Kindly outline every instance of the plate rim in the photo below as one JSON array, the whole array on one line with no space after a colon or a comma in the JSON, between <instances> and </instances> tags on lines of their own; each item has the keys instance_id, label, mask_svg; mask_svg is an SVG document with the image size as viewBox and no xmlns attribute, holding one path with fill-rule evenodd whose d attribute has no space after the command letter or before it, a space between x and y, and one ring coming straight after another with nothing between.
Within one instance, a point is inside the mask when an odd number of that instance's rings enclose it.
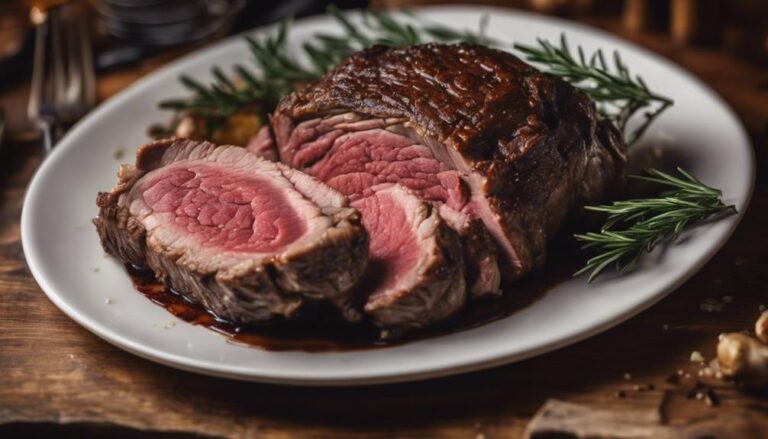
<instances>
[{"instance_id":1,"label":"plate rim","mask_svg":"<svg viewBox=\"0 0 768 439\"><path fill-rule=\"evenodd\" d=\"M249 373L240 367L229 367L225 364L204 361L165 352L130 339L90 319L72 307L51 285L36 260L37 256L30 248L31 237L30 213L33 195L39 191L41 176L58 161L67 148L57 148L43 161L28 184L24 198L21 219L21 240L26 263L36 281L45 294L57 307L78 324L107 342L140 357L178 369L218 377L275 384L310 386L348 386L381 384L429 379L481 370L527 359L582 341L615 326L644 311L677 289L686 282L719 252L735 231L749 207L755 186L756 164L753 145L741 119L722 97L692 73L670 60L633 42L589 25L525 11L491 6L479 8L489 14L496 12L555 25L562 25L565 30L575 30L603 38L609 43L620 43L641 52L655 63L661 64L690 81L695 82L702 92L715 101L736 124L740 135L748 146L748 157L750 164L748 179L749 184L743 206L720 241L710 248L676 280L634 307L617 314L612 318L567 337L537 346L524 352L504 355L490 355L486 360L468 359L444 367L416 368L412 372L358 373L352 376L337 378L319 377L285 371L279 376ZM243 35L269 32L278 25L272 24L247 31L194 51L155 70L106 100L80 121L66 134L65 138L76 136L92 118L109 111L133 94L156 75L184 64L242 38ZM466 5L426 6L413 9L427 16L431 12L477 12L478 7ZM321 22L328 19L323 15L302 18L295 23L311 26L313 22Z\"/></svg>"}]
</instances>

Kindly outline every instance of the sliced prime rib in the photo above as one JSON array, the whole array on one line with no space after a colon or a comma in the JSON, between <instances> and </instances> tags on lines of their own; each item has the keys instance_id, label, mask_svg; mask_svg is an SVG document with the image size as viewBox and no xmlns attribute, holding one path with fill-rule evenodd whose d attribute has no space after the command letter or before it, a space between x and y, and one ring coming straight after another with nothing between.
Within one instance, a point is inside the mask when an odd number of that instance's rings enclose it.
<instances>
[{"instance_id":1,"label":"sliced prime rib","mask_svg":"<svg viewBox=\"0 0 768 439\"><path fill-rule=\"evenodd\" d=\"M360 287L368 293L364 309L375 324L383 328L381 335L384 339L394 337L411 330L426 327L451 315L464 305L466 293L461 243L457 234L445 224L432 206L401 186L386 183L365 188L365 194L354 199L351 204L361 212L364 225L370 236L369 267Z\"/></svg>"},{"instance_id":2,"label":"sliced prime rib","mask_svg":"<svg viewBox=\"0 0 768 439\"><path fill-rule=\"evenodd\" d=\"M347 198L311 177L281 164L262 159L243 148L190 140L161 140L139 147L135 165L122 165L118 182L111 192L99 194L97 201L100 211L95 221L104 250L126 263L144 266L150 269L173 290L202 305L219 317L235 323L265 322L276 316L291 318L304 303L328 302L336 306L347 320L356 321L362 318L355 305L354 288L367 265L368 239L357 211L349 206Z\"/></svg>"},{"instance_id":3,"label":"sliced prime rib","mask_svg":"<svg viewBox=\"0 0 768 439\"><path fill-rule=\"evenodd\" d=\"M466 271L472 295L495 294L499 292L500 275L497 263L495 246L481 222L466 213L466 207L470 200L469 190L458 173L434 158L431 150L402 133L405 129L401 119L366 119L356 113L344 113L300 122L290 133L282 154L289 164L310 173L346 195L353 197L366 194L372 186L384 183L396 183L406 187L434 205L444 220L461 235L467 264ZM280 123L291 123L289 119L276 119ZM281 133L289 132L282 126Z\"/></svg>"},{"instance_id":4,"label":"sliced prime rib","mask_svg":"<svg viewBox=\"0 0 768 439\"><path fill-rule=\"evenodd\" d=\"M622 178L626 147L612 124L597 119L595 106L586 95L560 79L534 69L509 53L481 46L428 44L403 48L375 47L357 52L317 82L287 96L273 114L273 129L282 161L323 181L346 195L363 194L376 183L387 182L404 185L435 205L444 220L463 235L469 287L476 293L498 289L498 273L512 280L544 264L547 242L556 234L568 216L581 206L601 201Z\"/></svg>"}]
</instances>

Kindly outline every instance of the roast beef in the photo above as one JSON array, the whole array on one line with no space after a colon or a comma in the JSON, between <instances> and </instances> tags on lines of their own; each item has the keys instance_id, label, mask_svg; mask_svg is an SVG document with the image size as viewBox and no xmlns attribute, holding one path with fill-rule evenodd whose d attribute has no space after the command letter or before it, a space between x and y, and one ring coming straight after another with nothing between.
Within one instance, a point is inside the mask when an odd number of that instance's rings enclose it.
<instances>
[{"instance_id":1,"label":"roast beef","mask_svg":"<svg viewBox=\"0 0 768 439\"><path fill-rule=\"evenodd\" d=\"M161 140L139 147L135 166L122 165L118 182L111 192L99 194L97 202L101 212L95 221L104 250L126 263L144 266L150 269L173 290L202 305L219 317L235 323L265 322L276 316L291 318L307 302L327 302L337 307L348 320L357 321L361 316L355 305L354 288L367 267L368 237L360 222L360 216L344 196L314 179L284 165L264 160L242 148L188 140Z\"/></svg>"},{"instance_id":2,"label":"roast beef","mask_svg":"<svg viewBox=\"0 0 768 439\"><path fill-rule=\"evenodd\" d=\"M458 173L434 158L429 148L413 140L402 132L406 131L401 119L364 119L355 113L345 113L301 122L292 130L280 125L276 125L282 136L290 132L288 139L284 139L283 158L293 166L310 173L350 197L366 193L369 187L386 182L397 183L406 187L434 205L446 222L462 235L467 263L467 274L471 292L476 295L499 292L500 277L496 259L496 250L484 227L465 212L470 193ZM291 124L290 119L282 118L276 122Z\"/></svg>"},{"instance_id":3,"label":"roast beef","mask_svg":"<svg viewBox=\"0 0 768 439\"><path fill-rule=\"evenodd\" d=\"M364 195L356 196L352 203L362 214L364 226L370 235L370 256L368 270L359 287L368 294L364 308L375 324L383 328L381 335L386 339L414 329L426 327L451 315L464 305L466 294L461 244L455 232L447 226L430 205L400 186L386 183L367 187Z\"/></svg>"},{"instance_id":4,"label":"roast beef","mask_svg":"<svg viewBox=\"0 0 768 439\"><path fill-rule=\"evenodd\" d=\"M317 177L346 195L365 195L368 188L381 182L399 183L435 205L443 219L465 237L465 250L472 289L476 292L498 288L498 269L493 246L499 251L498 265L506 278L515 279L544 264L547 243L576 208L601 201L621 180L626 147L610 122L598 122L595 106L585 94L560 79L538 71L507 52L476 45L427 44L402 48L374 47L354 54L317 82L291 94L280 103L273 116L273 127L281 161Z\"/></svg>"}]
</instances>

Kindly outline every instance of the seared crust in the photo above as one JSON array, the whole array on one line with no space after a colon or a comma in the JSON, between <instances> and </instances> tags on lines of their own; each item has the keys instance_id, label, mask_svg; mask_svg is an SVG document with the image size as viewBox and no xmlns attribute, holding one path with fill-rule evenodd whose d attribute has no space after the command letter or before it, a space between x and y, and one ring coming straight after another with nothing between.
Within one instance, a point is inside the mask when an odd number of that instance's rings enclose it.
<instances>
[{"instance_id":1,"label":"seared crust","mask_svg":"<svg viewBox=\"0 0 768 439\"><path fill-rule=\"evenodd\" d=\"M306 119L351 111L372 117L405 118L424 143L445 146L445 153L435 157L461 172L474 192L488 206L500 233L492 233L501 244L507 268L504 274L513 279L544 263L547 243L559 229L566 218L581 206L602 201L623 178L625 146L616 129L609 122L598 122L594 103L583 93L562 80L536 70L510 53L481 46L461 44L455 45L427 44L395 49L378 46L354 54L318 82L284 99L275 112L275 122L282 124L286 117L295 123Z\"/></svg>"},{"instance_id":2,"label":"seared crust","mask_svg":"<svg viewBox=\"0 0 768 439\"><path fill-rule=\"evenodd\" d=\"M524 126L530 113L525 81L542 74L510 54L481 46L428 44L396 49L377 46L355 53L316 84L294 95L280 105L279 110L287 110L292 118L302 119L337 109L347 111L351 110L381 117L406 117L427 134L441 143L477 160L492 160L497 150L497 141L514 137L514 130L509 128Z\"/></svg>"},{"instance_id":3,"label":"seared crust","mask_svg":"<svg viewBox=\"0 0 768 439\"><path fill-rule=\"evenodd\" d=\"M149 268L167 285L194 302L200 303L217 316L235 323L252 323L270 320L274 316L292 317L304 302L327 300L337 305L347 320L359 321L362 315L354 306L353 288L365 270L368 254L368 237L360 222L360 214L336 193L342 202L332 201L322 208L322 214L329 218L331 225L309 243L293 245L266 258L257 258L219 267L195 256L194 249L178 247L147 231L139 219L132 215L129 207L131 190L146 173L180 157L202 158L217 147L209 143L178 139L158 141L139 147L135 166L123 165L118 172L119 181L112 191L98 194L99 215L94 220L104 250L124 262ZM294 182L297 190L309 199L314 195L303 192L310 183L316 191L319 182ZM274 164L286 173L295 172L280 164Z\"/></svg>"}]
</instances>

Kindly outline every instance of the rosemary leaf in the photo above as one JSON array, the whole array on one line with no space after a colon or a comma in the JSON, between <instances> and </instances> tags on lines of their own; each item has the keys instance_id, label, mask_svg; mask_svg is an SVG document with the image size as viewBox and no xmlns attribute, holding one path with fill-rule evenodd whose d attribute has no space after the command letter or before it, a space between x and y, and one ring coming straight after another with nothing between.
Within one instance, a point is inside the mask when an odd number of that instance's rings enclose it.
<instances>
[{"instance_id":1,"label":"rosemary leaf","mask_svg":"<svg viewBox=\"0 0 768 439\"><path fill-rule=\"evenodd\" d=\"M632 268L643 254L651 251L660 243L674 241L686 227L700 222L715 215L731 214L736 212L735 206L723 204L720 191L706 185L681 168L676 168L680 176L675 176L653 169L646 171L647 176L629 176L634 179L653 183L669 188L656 198L633 199L614 202L608 205L586 207L587 210L602 212L608 215L606 221L600 231L574 235L576 239L583 242L583 249L589 250L595 254L575 275L590 272L589 283L608 267L614 266L617 271L623 272Z\"/></svg>"},{"instance_id":2,"label":"rosemary leaf","mask_svg":"<svg viewBox=\"0 0 768 439\"><path fill-rule=\"evenodd\" d=\"M375 44L391 46L407 46L431 40L443 42L463 42L481 44L499 44L483 36L489 16L482 16L478 33L425 22L412 15L420 24L419 28L408 22L398 20L386 13L373 10L362 10L362 25L356 24L337 8L331 5L326 12L337 21L343 31L343 35L316 34L302 45L302 50L309 62L306 66L286 53L285 45L290 31L291 21L287 20L280 24L276 33L263 39L245 38L256 66L254 70L238 65L234 70L240 81L234 81L218 68L213 70L213 82L206 86L186 76L180 78L183 84L193 92L192 97L161 102L160 107L180 112L187 111L199 116L221 119L256 104L265 112L271 111L280 99L300 84L316 80L352 53ZM621 130L626 130L627 121L641 111L643 120L629 136L630 144L638 139L655 119L673 103L670 99L652 93L640 76L633 77L618 53L614 53L612 71L608 66L602 51L595 52L588 59L581 47L577 48L578 57L574 57L564 34L558 46L539 38L537 48L516 44L515 48L524 54L529 61L546 66L549 72L565 79L581 89L597 102L600 115L612 119Z\"/></svg>"},{"instance_id":3,"label":"rosemary leaf","mask_svg":"<svg viewBox=\"0 0 768 439\"><path fill-rule=\"evenodd\" d=\"M633 76L617 51L613 53L613 68L609 67L602 50L598 50L591 55L588 60L581 45L576 48L578 58L573 56L565 34L561 34L559 47L543 39L537 39L538 46L530 46L517 43L513 47L525 56L528 61L544 66L550 74L558 76L580 88L598 104L598 109L601 116L610 118L624 133L629 144L636 142L658 116L673 104L673 100L652 92L640 76ZM627 126L630 119L641 111L643 120L632 132L627 133Z\"/></svg>"},{"instance_id":4,"label":"rosemary leaf","mask_svg":"<svg viewBox=\"0 0 768 439\"><path fill-rule=\"evenodd\" d=\"M487 41L483 36L467 31L458 31L438 25L426 25L420 29L408 22L402 22L383 12L372 10L362 10L363 25L356 25L335 6L330 6L327 11L337 22L343 31L344 35L316 34L302 44L302 51L309 61L306 66L287 54L285 48L291 25L290 19L282 22L274 34L262 39L246 36L245 40L252 55L256 69L251 69L241 65L234 66L234 76L228 76L219 68L212 69L213 81L206 86L187 76L179 77L182 84L192 92L191 97L183 99L175 98L159 103L160 108L181 112L187 112L204 118L209 131L227 117L239 111L256 106L266 113L272 110L283 96L299 85L319 78L354 52L376 44L399 47L421 43L430 40L449 42L461 41L475 43ZM488 20L485 16L481 23L481 32Z\"/></svg>"}]
</instances>

